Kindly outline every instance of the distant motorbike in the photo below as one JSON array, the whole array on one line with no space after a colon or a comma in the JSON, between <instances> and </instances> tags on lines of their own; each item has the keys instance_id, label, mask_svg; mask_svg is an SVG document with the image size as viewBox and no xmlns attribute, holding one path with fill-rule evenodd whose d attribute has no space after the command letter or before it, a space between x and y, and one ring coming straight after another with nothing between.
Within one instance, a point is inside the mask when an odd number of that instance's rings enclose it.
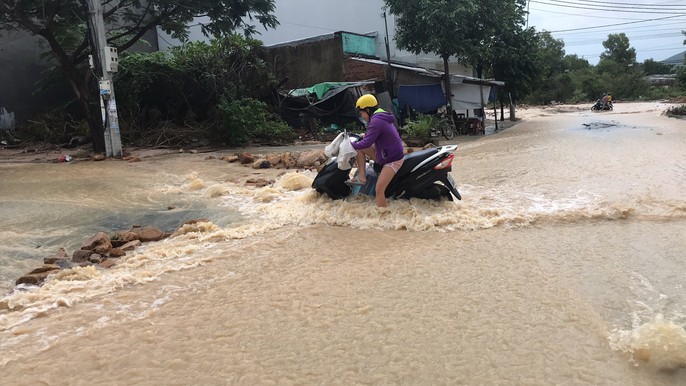
<instances>
[{"instance_id":1,"label":"distant motorbike","mask_svg":"<svg viewBox=\"0 0 686 386\"><path fill-rule=\"evenodd\" d=\"M594 105L591 108L592 111L609 111L613 110L613 106L611 101L607 102L604 102L600 99L598 99Z\"/></svg>"}]
</instances>

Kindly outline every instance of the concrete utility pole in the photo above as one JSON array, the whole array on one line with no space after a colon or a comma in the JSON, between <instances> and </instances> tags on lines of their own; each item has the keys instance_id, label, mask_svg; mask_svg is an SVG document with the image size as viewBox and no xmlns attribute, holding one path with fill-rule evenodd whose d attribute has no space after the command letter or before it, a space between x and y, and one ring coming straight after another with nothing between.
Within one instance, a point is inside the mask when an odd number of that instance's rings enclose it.
<instances>
[{"instance_id":1,"label":"concrete utility pole","mask_svg":"<svg viewBox=\"0 0 686 386\"><path fill-rule=\"evenodd\" d=\"M118 67L118 57L116 49L107 46L107 41L104 23L103 10L101 0L86 0L88 5L90 24L92 28L90 32L92 36L95 47L93 62L101 69L101 78L99 84L99 93L104 129L104 135L106 151L106 157L122 158L122 150L116 103L111 73L116 72Z\"/></svg>"}]
</instances>

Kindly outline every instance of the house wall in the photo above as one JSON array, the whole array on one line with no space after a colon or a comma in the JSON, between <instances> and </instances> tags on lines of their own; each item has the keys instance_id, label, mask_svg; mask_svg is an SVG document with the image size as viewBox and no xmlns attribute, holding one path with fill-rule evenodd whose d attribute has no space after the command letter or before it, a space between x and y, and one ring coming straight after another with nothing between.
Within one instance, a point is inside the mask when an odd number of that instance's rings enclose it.
<instances>
[{"instance_id":1,"label":"house wall","mask_svg":"<svg viewBox=\"0 0 686 386\"><path fill-rule=\"evenodd\" d=\"M311 41L269 47L265 49L267 62L274 72L279 81L287 77L289 79L280 87L286 89L308 87L318 83L329 81L344 81L344 57L341 35L332 35L328 38Z\"/></svg>"},{"instance_id":2,"label":"house wall","mask_svg":"<svg viewBox=\"0 0 686 386\"><path fill-rule=\"evenodd\" d=\"M344 73L345 71L344 80L347 81L352 82L375 79L385 79L385 71L384 67L376 64L358 61L347 58L344 63Z\"/></svg>"},{"instance_id":3,"label":"house wall","mask_svg":"<svg viewBox=\"0 0 686 386\"><path fill-rule=\"evenodd\" d=\"M443 70L443 61L435 54L423 54L417 55L397 48L395 41L395 17L389 13L384 20L385 0L275 0L275 16L280 24L274 29L265 29L254 20L245 20L255 26L260 34L253 37L262 41L265 47L319 36L341 31L345 31L375 37L375 56L386 59L385 37L388 37L390 55L392 60L434 69ZM208 41L207 37L202 34L201 24L209 22L209 18L196 18L191 24L189 35L190 41ZM159 30L161 51L173 46L180 45L180 41ZM449 63L451 73L469 76L474 76L471 70L457 64L456 59Z\"/></svg>"}]
</instances>

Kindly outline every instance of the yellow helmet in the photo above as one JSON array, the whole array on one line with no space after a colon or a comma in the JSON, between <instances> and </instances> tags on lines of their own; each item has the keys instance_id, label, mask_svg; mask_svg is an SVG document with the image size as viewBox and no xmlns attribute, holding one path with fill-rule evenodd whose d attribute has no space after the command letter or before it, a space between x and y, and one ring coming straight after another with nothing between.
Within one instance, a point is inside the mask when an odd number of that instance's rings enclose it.
<instances>
[{"instance_id":1,"label":"yellow helmet","mask_svg":"<svg viewBox=\"0 0 686 386\"><path fill-rule=\"evenodd\" d=\"M378 102L376 98L371 94L366 94L364 95L363 95L357 100L356 104L356 108L359 109L365 109L370 107L374 107L378 106Z\"/></svg>"}]
</instances>

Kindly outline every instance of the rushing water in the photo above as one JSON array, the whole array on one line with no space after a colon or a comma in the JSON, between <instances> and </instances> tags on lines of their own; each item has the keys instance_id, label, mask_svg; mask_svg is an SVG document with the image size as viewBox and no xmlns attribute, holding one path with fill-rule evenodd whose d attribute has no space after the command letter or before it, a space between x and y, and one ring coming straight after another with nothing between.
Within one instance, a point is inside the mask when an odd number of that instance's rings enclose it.
<instances>
[{"instance_id":1,"label":"rushing water","mask_svg":"<svg viewBox=\"0 0 686 386\"><path fill-rule=\"evenodd\" d=\"M686 384L686 161L686 122L659 116L660 110L640 111L617 103L614 113L558 112L528 120L498 134L460 143L452 170L464 199L458 202L398 201L381 210L365 197L334 202L309 190L313 172L270 173L277 183L260 189L241 184L255 171L198 155L153 158L140 163L0 164L0 290L7 293L0 302L0 384L399 384L542 384L665 385ZM58 273L42 287L13 290L13 280L64 246L69 252L98 230L118 230L137 223L175 231L173 237L140 248L111 269L79 268ZM203 217L212 221L176 228L182 221Z\"/></svg>"}]
</instances>

